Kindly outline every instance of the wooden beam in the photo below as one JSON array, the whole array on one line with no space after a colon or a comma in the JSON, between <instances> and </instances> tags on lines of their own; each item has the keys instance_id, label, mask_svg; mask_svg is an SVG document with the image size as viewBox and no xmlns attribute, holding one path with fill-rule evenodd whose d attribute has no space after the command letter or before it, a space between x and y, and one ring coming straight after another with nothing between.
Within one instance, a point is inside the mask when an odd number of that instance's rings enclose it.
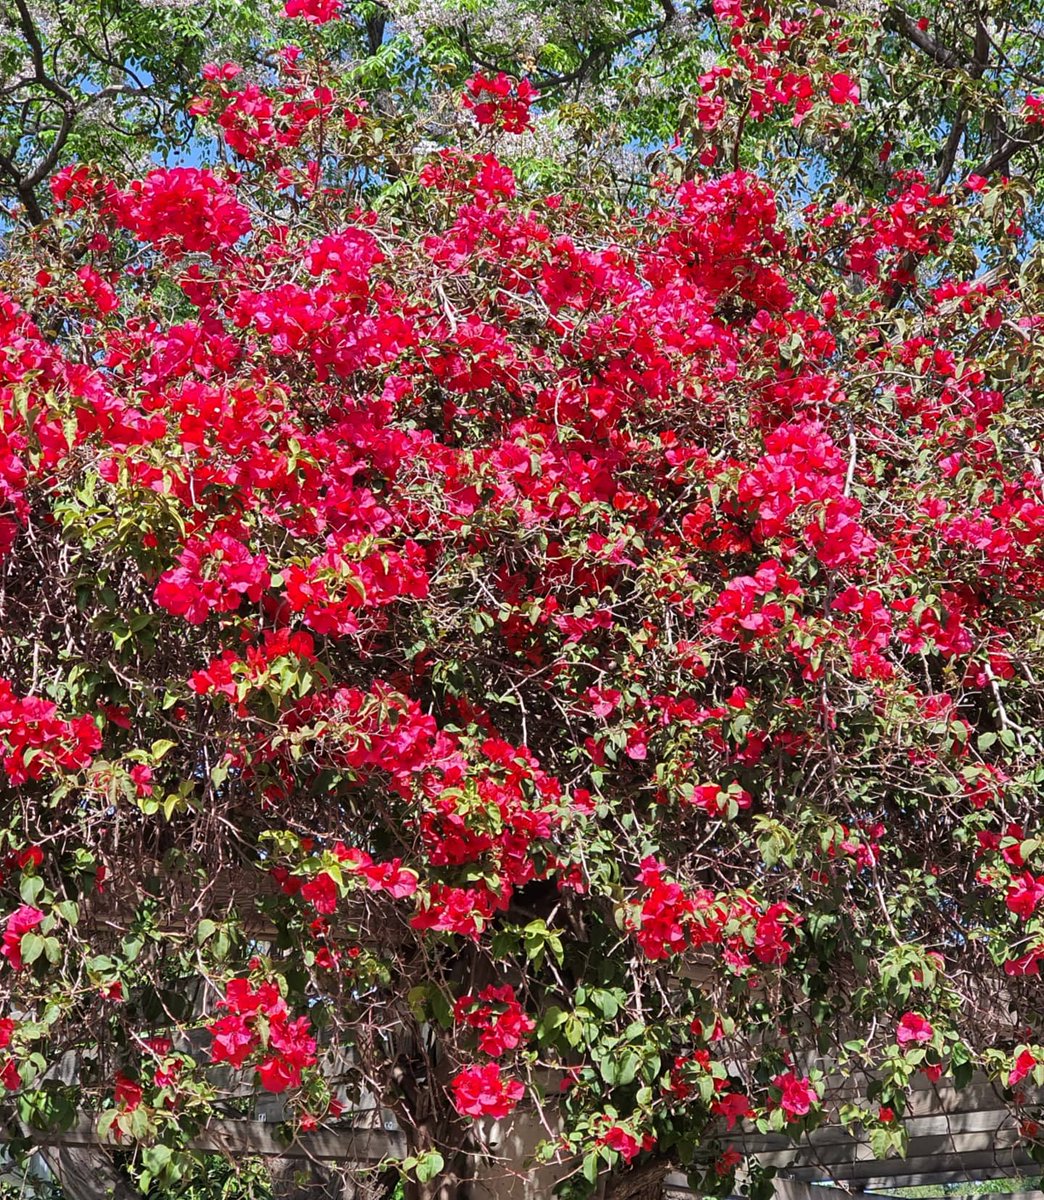
<instances>
[{"instance_id":1,"label":"wooden beam","mask_svg":"<svg viewBox=\"0 0 1044 1200\"><path fill-rule=\"evenodd\" d=\"M373 1165L386 1159L406 1158L406 1141L402 1132L358 1127L345 1130L321 1129L289 1139L283 1126L256 1121L227 1119L214 1121L187 1143L190 1149L236 1157L246 1155ZM49 1131L27 1130L26 1134L38 1147L83 1148L104 1148L105 1144L98 1136L95 1119L88 1114L82 1114L72 1128L66 1131Z\"/></svg>"},{"instance_id":2,"label":"wooden beam","mask_svg":"<svg viewBox=\"0 0 1044 1200\"><path fill-rule=\"evenodd\" d=\"M918 1187L938 1187L941 1194L943 1185L964 1184L964 1195L977 1195L974 1185L988 1179L1007 1178L1016 1179L1032 1172L1032 1167L1028 1170L1013 1169L1006 1167L984 1167L971 1171L965 1170L951 1171L940 1169L905 1175L883 1175L860 1181L852 1186L857 1192L860 1188L887 1189L896 1189ZM892 1200L906 1200L899 1197L892 1197ZM952 1194L947 1190L946 1195Z\"/></svg>"},{"instance_id":3,"label":"wooden beam","mask_svg":"<svg viewBox=\"0 0 1044 1200\"><path fill-rule=\"evenodd\" d=\"M853 1200L853 1192L829 1185L816 1185L780 1176L773 1180L774 1193L777 1200ZM689 1188L685 1174L673 1172L664 1180L665 1200L696 1200L696 1194ZM869 1191L859 1190L857 1200L896 1200L895 1197L882 1195Z\"/></svg>"},{"instance_id":4,"label":"wooden beam","mask_svg":"<svg viewBox=\"0 0 1044 1200\"><path fill-rule=\"evenodd\" d=\"M909 1139L906 1159L916 1159L932 1157L964 1157L971 1154L986 1152L1006 1153L1012 1150L1021 1143L1017 1126L1010 1125L999 1128L966 1133L940 1133ZM852 1139L830 1142L816 1141L813 1135L807 1142L781 1150L757 1154L758 1161L767 1166L774 1166L781 1169L808 1164L840 1165L879 1161L867 1141ZM894 1160L886 1159L889 1166Z\"/></svg>"},{"instance_id":5,"label":"wooden beam","mask_svg":"<svg viewBox=\"0 0 1044 1200\"><path fill-rule=\"evenodd\" d=\"M859 1183L864 1187L885 1188L916 1186L931 1183L1006 1177L1025 1174L1028 1169L1038 1169L1025 1151L1015 1147L965 1153L946 1153L900 1159L877 1160L868 1159L824 1165L805 1163L787 1165L783 1170L787 1176L807 1182L819 1181Z\"/></svg>"},{"instance_id":6,"label":"wooden beam","mask_svg":"<svg viewBox=\"0 0 1044 1200\"><path fill-rule=\"evenodd\" d=\"M852 1200L852 1193L830 1185L815 1185L784 1177L778 1177L773 1180L774 1193L777 1200ZM879 1196L875 1193L863 1190L859 1195L866 1200L894 1200L894 1198Z\"/></svg>"},{"instance_id":7,"label":"wooden beam","mask_svg":"<svg viewBox=\"0 0 1044 1200\"><path fill-rule=\"evenodd\" d=\"M814 1131L798 1145L779 1135L738 1132L730 1141L742 1152L756 1155L763 1164L774 1166L793 1184L807 1186L820 1180L853 1185L858 1189L932 1185L1040 1172L1018 1142L1017 1128L993 1087L978 1085L960 1092L950 1089L918 1089L911 1098L912 1116L905 1122L911 1136L907 1159L876 1160L865 1136L853 1137L837 1125ZM216 1119L188 1143L191 1149L234 1157L253 1155L273 1159L366 1165L407 1156L406 1139L400 1131L360 1126L319 1130L293 1138L287 1125L254 1120ZM66 1173L76 1175L78 1161L99 1154L108 1163L108 1151L96 1133L96 1117L83 1113L71 1130L59 1132L26 1131L48 1155L76 1151L90 1152L68 1158ZM1013 1193L1010 1200L1044 1200L1044 1193ZM802 1200L831 1200L817 1186ZM84 1192L84 1200L95 1200L99 1193ZM104 1163L94 1173L106 1175Z\"/></svg>"},{"instance_id":8,"label":"wooden beam","mask_svg":"<svg viewBox=\"0 0 1044 1200\"><path fill-rule=\"evenodd\" d=\"M989 1193L991 1200L1044 1200L1044 1191L1031 1190L1003 1193ZM982 1181L975 1183L970 1183L961 1191L948 1190L945 1195L956 1200L966 1196L975 1196L981 1194L980 1186Z\"/></svg>"},{"instance_id":9,"label":"wooden beam","mask_svg":"<svg viewBox=\"0 0 1044 1200\"><path fill-rule=\"evenodd\" d=\"M901 1121L911 1142L921 1139L949 1136L957 1138L986 1133L996 1136L1003 1130L1015 1129L1017 1124L1007 1108L1001 1108L911 1117ZM814 1130L798 1144L782 1133L763 1134L756 1132L749 1132L730 1139L730 1144L743 1153L764 1156L809 1146L849 1145L868 1141L864 1133L852 1134L840 1126L830 1125Z\"/></svg>"},{"instance_id":10,"label":"wooden beam","mask_svg":"<svg viewBox=\"0 0 1044 1200\"><path fill-rule=\"evenodd\" d=\"M356 1128L341 1130L317 1130L288 1141L279 1131L280 1127L252 1121L215 1121L191 1143L192 1148L232 1154L248 1154L374 1165L386 1159L401 1159L407 1156L406 1138L401 1132L378 1129Z\"/></svg>"}]
</instances>

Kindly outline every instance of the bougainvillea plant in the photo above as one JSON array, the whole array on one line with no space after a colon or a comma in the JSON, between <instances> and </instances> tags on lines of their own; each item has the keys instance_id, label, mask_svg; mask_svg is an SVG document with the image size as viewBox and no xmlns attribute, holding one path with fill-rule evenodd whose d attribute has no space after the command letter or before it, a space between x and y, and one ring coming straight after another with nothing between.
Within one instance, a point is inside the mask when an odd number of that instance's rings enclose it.
<instances>
[{"instance_id":1,"label":"bougainvillea plant","mask_svg":"<svg viewBox=\"0 0 1044 1200\"><path fill-rule=\"evenodd\" d=\"M781 212L770 181L738 163L737 126L799 121L822 137L859 114L860 82L846 72L841 29L774 18L765 6L717 0L717 19L735 60L704 79L699 160L627 212L536 192L505 162L539 100L525 78L477 75L458 99L454 144L409 143L389 153L385 128L318 55L284 48L270 78L245 80L235 63L208 66L192 109L213 125L234 165L180 166L120 180L76 164L53 178L54 220L8 240L0 314L0 1085L24 1141L88 1115L146 1190L187 1177L186 1146L205 1123L274 1093L295 1130L351 1124L352 1110L378 1104L405 1134L407 1194L455 1198L481 1169L524 1174L531 1160L504 1160L507 1128L536 1130L533 1159L556 1169L560 1194L622 1196L678 1167L707 1194L735 1187L742 1128L800 1135L826 1120L867 1129L881 1153L904 1148L903 1112L917 1079L994 1079L1037 1148L1029 1085L1044 1083L1044 844L1041 840L1044 512L1040 406L1044 305L1021 230L1030 197L1018 180L973 176L943 187L910 170L874 205L825 189L798 212ZM293 0L288 18L308 26L344 19L337 0Z\"/></svg>"}]
</instances>

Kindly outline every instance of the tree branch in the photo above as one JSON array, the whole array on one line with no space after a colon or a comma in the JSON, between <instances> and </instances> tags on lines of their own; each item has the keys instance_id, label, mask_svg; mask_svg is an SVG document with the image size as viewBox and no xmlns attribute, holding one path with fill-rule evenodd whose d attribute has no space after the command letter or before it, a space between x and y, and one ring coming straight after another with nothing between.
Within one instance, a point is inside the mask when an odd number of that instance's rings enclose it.
<instances>
[{"instance_id":1,"label":"tree branch","mask_svg":"<svg viewBox=\"0 0 1044 1200\"><path fill-rule=\"evenodd\" d=\"M942 191L949 179L956 161L957 154L966 129L966 123L964 113L964 105L961 101L955 116L941 154L935 189L937 193Z\"/></svg>"},{"instance_id":2,"label":"tree branch","mask_svg":"<svg viewBox=\"0 0 1044 1200\"><path fill-rule=\"evenodd\" d=\"M921 30L915 19L907 14L899 4L891 4L887 11L887 16L893 23L897 31L903 34L920 49L940 65L946 67L966 67L972 65L972 61L956 49L950 49L939 44L925 31Z\"/></svg>"},{"instance_id":3,"label":"tree branch","mask_svg":"<svg viewBox=\"0 0 1044 1200\"><path fill-rule=\"evenodd\" d=\"M33 168L22 175L12 158L5 158L2 164L4 171L12 177L20 200L31 223L36 225L44 221L43 213L35 193L36 186L44 180L54 168L71 131L77 111L75 98L67 88L49 75L45 66L43 45L25 0L15 0L18 16L18 24L29 51L35 74L34 81L52 95L59 103L62 115L51 146Z\"/></svg>"},{"instance_id":4,"label":"tree branch","mask_svg":"<svg viewBox=\"0 0 1044 1200\"><path fill-rule=\"evenodd\" d=\"M1038 144L1044 134L1044 125L1036 125L1029 134L1022 137L1010 134L1006 144L975 168L974 173L987 178L999 171L1003 170L1017 154Z\"/></svg>"},{"instance_id":5,"label":"tree branch","mask_svg":"<svg viewBox=\"0 0 1044 1200\"><path fill-rule=\"evenodd\" d=\"M47 72L44 61L43 47L25 0L15 0L19 15L19 25L29 48L34 67L36 81L61 100L71 105L76 104L73 95L61 84L52 78Z\"/></svg>"}]
</instances>

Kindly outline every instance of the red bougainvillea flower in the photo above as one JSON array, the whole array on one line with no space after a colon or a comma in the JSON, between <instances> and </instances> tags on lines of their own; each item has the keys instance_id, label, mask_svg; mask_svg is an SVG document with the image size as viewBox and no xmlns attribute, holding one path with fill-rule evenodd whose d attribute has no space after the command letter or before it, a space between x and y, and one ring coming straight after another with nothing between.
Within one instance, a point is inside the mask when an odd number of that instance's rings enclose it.
<instances>
[{"instance_id":1,"label":"red bougainvillea flower","mask_svg":"<svg viewBox=\"0 0 1044 1200\"><path fill-rule=\"evenodd\" d=\"M796 1120L807 1114L814 1105L818 1103L819 1098L815 1088L808 1077L798 1077L793 1071L776 1075L771 1082L781 1093L777 1106L783 1110L789 1120Z\"/></svg>"},{"instance_id":2,"label":"red bougainvillea flower","mask_svg":"<svg viewBox=\"0 0 1044 1200\"><path fill-rule=\"evenodd\" d=\"M0 949L0 954L7 958L14 971L22 970L23 965L21 949L23 937L37 927L44 920L44 913L35 907L23 904L8 917Z\"/></svg>"},{"instance_id":3,"label":"red bougainvillea flower","mask_svg":"<svg viewBox=\"0 0 1044 1200\"><path fill-rule=\"evenodd\" d=\"M736 1092L729 1092L717 1097L712 1101L711 1110L715 1115L719 1115L725 1118L727 1129L733 1129L738 1120L744 1119L752 1115L752 1109L749 1099L745 1094Z\"/></svg>"},{"instance_id":4,"label":"red bougainvillea flower","mask_svg":"<svg viewBox=\"0 0 1044 1200\"><path fill-rule=\"evenodd\" d=\"M655 1136L647 1133L640 1140L633 1134L619 1125L613 1124L597 1139L597 1145L603 1145L620 1154L624 1161L628 1163L634 1159L640 1151L652 1149L655 1144Z\"/></svg>"},{"instance_id":5,"label":"red bougainvillea flower","mask_svg":"<svg viewBox=\"0 0 1044 1200\"><path fill-rule=\"evenodd\" d=\"M904 1047L913 1044L921 1044L931 1041L935 1031L932 1026L923 1015L912 1012L908 1012L903 1015L898 1024L896 1035L896 1039L899 1045Z\"/></svg>"},{"instance_id":6,"label":"red bougainvillea flower","mask_svg":"<svg viewBox=\"0 0 1044 1200\"><path fill-rule=\"evenodd\" d=\"M115 1081L114 1094L114 1099L117 1107L132 1113L141 1103L143 1098L143 1089L138 1083L121 1073L117 1073Z\"/></svg>"},{"instance_id":7,"label":"red bougainvillea flower","mask_svg":"<svg viewBox=\"0 0 1044 1200\"><path fill-rule=\"evenodd\" d=\"M714 1168L717 1176L723 1178L731 1174L742 1160L742 1154L733 1147L728 1147L715 1161Z\"/></svg>"},{"instance_id":8,"label":"red bougainvillea flower","mask_svg":"<svg viewBox=\"0 0 1044 1200\"><path fill-rule=\"evenodd\" d=\"M240 1068L263 1043L258 1025L267 1023L267 1053L257 1068L258 1079L266 1090L278 1093L301 1084L303 1070L316 1064L316 1042L310 1030L308 1017L291 1018L284 998L275 982L262 982L255 990L247 979L231 979L226 986L226 998L218 1003L231 1011L207 1027L212 1037L211 1058L213 1063L226 1062Z\"/></svg>"},{"instance_id":9,"label":"red bougainvillea flower","mask_svg":"<svg viewBox=\"0 0 1044 1200\"><path fill-rule=\"evenodd\" d=\"M82 164L72 164L62 168L51 177L49 186L55 203L71 213L81 210L91 203L100 192L103 185L101 180L92 174L90 168Z\"/></svg>"},{"instance_id":10,"label":"red bougainvillea flower","mask_svg":"<svg viewBox=\"0 0 1044 1200\"><path fill-rule=\"evenodd\" d=\"M68 721L58 718L55 703L32 695L20 697L15 694L7 680L0 678L0 750L3 768L12 783L18 785L64 770L74 770L89 766L93 755L102 745L102 734L92 716L81 716Z\"/></svg>"},{"instance_id":11,"label":"red bougainvillea flower","mask_svg":"<svg viewBox=\"0 0 1044 1200\"><path fill-rule=\"evenodd\" d=\"M539 97L529 80L515 81L502 72L493 77L477 73L467 81L463 102L466 108L472 110L478 125L493 126L510 133L523 133L530 125L530 104Z\"/></svg>"},{"instance_id":12,"label":"red bougainvillea flower","mask_svg":"<svg viewBox=\"0 0 1044 1200\"><path fill-rule=\"evenodd\" d=\"M640 1143L636 1137L619 1126L613 1125L599 1139L599 1144L604 1145L620 1154L625 1162L629 1162L640 1152Z\"/></svg>"},{"instance_id":13,"label":"red bougainvillea flower","mask_svg":"<svg viewBox=\"0 0 1044 1200\"><path fill-rule=\"evenodd\" d=\"M322 25L340 16L343 9L342 0L287 0L283 11L287 18L301 18L315 25Z\"/></svg>"},{"instance_id":14,"label":"red bougainvillea flower","mask_svg":"<svg viewBox=\"0 0 1044 1200\"><path fill-rule=\"evenodd\" d=\"M327 915L335 913L339 894L336 882L326 871L320 873L304 884L300 890L301 896L310 902L318 913Z\"/></svg>"},{"instance_id":15,"label":"red bougainvillea flower","mask_svg":"<svg viewBox=\"0 0 1044 1200\"><path fill-rule=\"evenodd\" d=\"M1040 974L1040 962L1044 955L1044 945L1038 945L1025 954L1016 958L1008 959L1004 965L1004 972L1010 976L1035 976Z\"/></svg>"},{"instance_id":16,"label":"red bougainvillea flower","mask_svg":"<svg viewBox=\"0 0 1044 1200\"><path fill-rule=\"evenodd\" d=\"M459 998L454 1006L454 1019L480 1031L479 1049L491 1057L498 1057L509 1050L515 1049L535 1028L535 1022L525 1014L510 984L499 987L491 985L476 996L469 994Z\"/></svg>"},{"instance_id":17,"label":"red bougainvillea flower","mask_svg":"<svg viewBox=\"0 0 1044 1200\"><path fill-rule=\"evenodd\" d=\"M844 73L836 73L829 77L829 94L831 101L835 104L859 104L860 94L859 84L848 75Z\"/></svg>"},{"instance_id":18,"label":"red bougainvillea flower","mask_svg":"<svg viewBox=\"0 0 1044 1200\"><path fill-rule=\"evenodd\" d=\"M213 253L231 246L251 229L251 216L231 187L208 170L191 167L152 170L145 179L133 181L125 192L114 191L110 202L120 223L140 241L149 242L170 253L200 252Z\"/></svg>"},{"instance_id":19,"label":"red bougainvillea flower","mask_svg":"<svg viewBox=\"0 0 1044 1200\"><path fill-rule=\"evenodd\" d=\"M298 1086L301 1081L300 1071L289 1064L281 1056L273 1055L264 1059L257 1068L258 1077L263 1087L268 1091L274 1093L280 1093L293 1086Z\"/></svg>"},{"instance_id":20,"label":"red bougainvillea flower","mask_svg":"<svg viewBox=\"0 0 1044 1200\"><path fill-rule=\"evenodd\" d=\"M44 860L44 852L40 846L29 846L15 854L15 863L19 869L25 871L32 870L41 866Z\"/></svg>"},{"instance_id":21,"label":"red bougainvillea flower","mask_svg":"<svg viewBox=\"0 0 1044 1200\"><path fill-rule=\"evenodd\" d=\"M489 1116L499 1119L505 1117L514 1109L524 1092L524 1085L519 1081L502 1079L499 1064L490 1063L484 1066L474 1066L461 1071L452 1081L455 1108L463 1115L475 1117Z\"/></svg>"},{"instance_id":22,"label":"red bougainvillea flower","mask_svg":"<svg viewBox=\"0 0 1044 1200\"><path fill-rule=\"evenodd\" d=\"M1037 1064L1037 1059L1030 1050L1024 1049L1016 1058L1012 1069L1008 1077L1008 1086L1013 1087L1023 1079Z\"/></svg>"},{"instance_id":23,"label":"red bougainvillea flower","mask_svg":"<svg viewBox=\"0 0 1044 1200\"><path fill-rule=\"evenodd\" d=\"M1011 881L1006 896L1007 906L1013 913L1026 920L1032 915L1044 897L1044 877L1036 877L1030 871L1026 871Z\"/></svg>"},{"instance_id":24,"label":"red bougainvillea flower","mask_svg":"<svg viewBox=\"0 0 1044 1200\"><path fill-rule=\"evenodd\" d=\"M237 1014L228 1014L210 1025L208 1029L212 1037L211 1058L214 1063L227 1062L234 1067L241 1067L259 1041L248 1027L244 1019Z\"/></svg>"},{"instance_id":25,"label":"red bougainvillea flower","mask_svg":"<svg viewBox=\"0 0 1044 1200\"><path fill-rule=\"evenodd\" d=\"M270 1045L280 1052L288 1066L300 1073L300 1069L313 1065L315 1061L316 1042L310 1031L311 1027L308 1017L303 1016L292 1020L277 1021L272 1023L269 1035Z\"/></svg>"}]
</instances>

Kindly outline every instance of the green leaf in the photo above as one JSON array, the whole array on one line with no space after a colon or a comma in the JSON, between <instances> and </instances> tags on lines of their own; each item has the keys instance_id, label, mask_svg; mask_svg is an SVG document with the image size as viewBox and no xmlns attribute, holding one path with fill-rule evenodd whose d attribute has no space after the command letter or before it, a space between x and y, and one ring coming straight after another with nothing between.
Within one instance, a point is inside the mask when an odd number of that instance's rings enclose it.
<instances>
[{"instance_id":1,"label":"green leaf","mask_svg":"<svg viewBox=\"0 0 1044 1200\"><path fill-rule=\"evenodd\" d=\"M159 1175L171 1160L172 1154L171 1148L163 1144L144 1148L142 1152L142 1160L148 1170L154 1175Z\"/></svg>"},{"instance_id":2,"label":"green leaf","mask_svg":"<svg viewBox=\"0 0 1044 1200\"><path fill-rule=\"evenodd\" d=\"M35 905L45 887L43 877L35 875L23 875L20 882L19 893L23 902L29 905Z\"/></svg>"},{"instance_id":3,"label":"green leaf","mask_svg":"<svg viewBox=\"0 0 1044 1200\"><path fill-rule=\"evenodd\" d=\"M552 1005L541 1016L537 1025L537 1036L542 1041L546 1041L552 1033L559 1029L566 1022L568 1014L558 1006Z\"/></svg>"},{"instance_id":4,"label":"green leaf","mask_svg":"<svg viewBox=\"0 0 1044 1200\"><path fill-rule=\"evenodd\" d=\"M634 1080L641 1060L638 1054L633 1051L628 1051L625 1055L619 1067L617 1078L618 1085L625 1086L631 1084Z\"/></svg>"},{"instance_id":5,"label":"green leaf","mask_svg":"<svg viewBox=\"0 0 1044 1200\"><path fill-rule=\"evenodd\" d=\"M421 984L410 989L407 995L407 1002L411 1012L418 1022L422 1022L426 1019L427 1013L428 985Z\"/></svg>"},{"instance_id":6,"label":"green leaf","mask_svg":"<svg viewBox=\"0 0 1044 1200\"><path fill-rule=\"evenodd\" d=\"M615 1018L619 1010L619 1005L614 995L610 992L596 988L591 994L591 1000L601 1011L608 1021Z\"/></svg>"},{"instance_id":7,"label":"green leaf","mask_svg":"<svg viewBox=\"0 0 1044 1200\"><path fill-rule=\"evenodd\" d=\"M23 963L29 965L36 961L45 950L45 939L34 932L28 932L21 937L20 950Z\"/></svg>"},{"instance_id":8,"label":"green leaf","mask_svg":"<svg viewBox=\"0 0 1044 1200\"><path fill-rule=\"evenodd\" d=\"M444 1170L445 1164L442 1154L435 1150L430 1150L417 1158L416 1172L417 1180L421 1183L426 1183L437 1177Z\"/></svg>"}]
</instances>

